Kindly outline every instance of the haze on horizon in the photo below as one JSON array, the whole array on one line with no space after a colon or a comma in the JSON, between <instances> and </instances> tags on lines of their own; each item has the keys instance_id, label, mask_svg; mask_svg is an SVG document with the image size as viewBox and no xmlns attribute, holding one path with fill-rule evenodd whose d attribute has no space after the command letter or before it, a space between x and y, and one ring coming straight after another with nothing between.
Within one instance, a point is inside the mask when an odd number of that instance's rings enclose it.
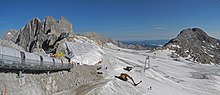
<instances>
[{"instance_id":1,"label":"haze on horizon","mask_svg":"<svg viewBox=\"0 0 220 95\"><path fill-rule=\"evenodd\" d=\"M220 2L217 0L151 0L87 0L55 0L51 1L47 0L2 0L0 4L0 32L2 37L3 33L10 29L20 29L33 18L36 17L40 18L42 20L47 16L52 16L57 19L61 16L67 17L65 18L73 24L73 32L80 33L92 31L96 32L104 36L119 40L147 40L166 39L170 39L174 37L183 29L188 28L197 27L202 29L210 35L217 38L220 38L220 23L219 19L220 15Z\"/></svg>"}]
</instances>

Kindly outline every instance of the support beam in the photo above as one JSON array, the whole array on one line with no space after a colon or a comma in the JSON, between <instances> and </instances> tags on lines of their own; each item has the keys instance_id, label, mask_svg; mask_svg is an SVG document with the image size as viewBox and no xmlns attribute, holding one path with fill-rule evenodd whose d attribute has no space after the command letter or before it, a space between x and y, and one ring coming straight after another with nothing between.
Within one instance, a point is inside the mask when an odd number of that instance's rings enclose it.
<instances>
[{"instance_id":1,"label":"support beam","mask_svg":"<svg viewBox=\"0 0 220 95\"><path fill-rule=\"evenodd\" d=\"M21 69L18 73L18 78L20 78L24 77L22 74L22 73Z\"/></svg>"},{"instance_id":2,"label":"support beam","mask_svg":"<svg viewBox=\"0 0 220 95\"><path fill-rule=\"evenodd\" d=\"M152 68L150 66L150 57L148 55L145 60L144 73L146 69L148 69ZM148 63L148 68L146 66Z\"/></svg>"},{"instance_id":3,"label":"support beam","mask_svg":"<svg viewBox=\"0 0 220 95\"><path fill-rule=\"evenodd\" d=\"M19 71L18 74L17 79L18 77L18 82L20 87L25 85L25 78L22 74L22 71Z\"/></svg>"},{"instance_id":4,"label":"support beam","mask_svg":"<svg viewBox=\"0 0 220 95\"><path fill-rule=\"evenodd\" d=\"M50 74L50 71L47 71L47 75L48 79L47 83L51 83L52 81Z\"/></svg>"},{"instance_id":5,"label":"support beam","mask_svg":"<svg viewBox=\"0 0 220 95\"><path fill-rule=\"evenodd\" d=\"M150 66L150 57L148 57L148 69L152 68Z\"/></svg>"}]
</instances>

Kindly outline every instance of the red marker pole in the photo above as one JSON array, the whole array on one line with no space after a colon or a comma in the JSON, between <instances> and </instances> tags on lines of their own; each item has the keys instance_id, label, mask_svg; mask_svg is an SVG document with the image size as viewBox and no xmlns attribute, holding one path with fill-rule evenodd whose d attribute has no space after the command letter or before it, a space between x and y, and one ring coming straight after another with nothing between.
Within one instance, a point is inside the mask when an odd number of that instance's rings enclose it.
<instances>
[{"instance_id":1,"label":"red marker pole","mask_svg":"<svg viewBox=\"0 0 220 95\"><path fill-rule=\"evenodd\" d=\"M5 86L4 84L3 95L6 95L6 85Z\"/></svg>"}]
</instances>

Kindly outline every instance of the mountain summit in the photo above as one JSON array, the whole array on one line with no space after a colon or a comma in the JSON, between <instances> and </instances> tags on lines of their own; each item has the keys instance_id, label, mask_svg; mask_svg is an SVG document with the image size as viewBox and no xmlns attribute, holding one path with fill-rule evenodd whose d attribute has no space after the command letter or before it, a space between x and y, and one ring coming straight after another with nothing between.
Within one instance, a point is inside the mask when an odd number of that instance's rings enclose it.
<instances>
[{"instance_id":1,"label":"mountain summit","mask_svg":"<svg viewBox=\"0 0 220 95\"><path fill-rule=\"evenodd\" d=\"M70 38L74 36L72 33L72 24L68 21L67 21L65 17L61 17L60 20L57 20L50 16L48 16L42 21L39 20L41 19L35 18L33 19L24 26L21 30L17 31L9 31L4 35L4 39L7 40L9 40L14 43L23 48L25 51L30 52L40 52L51 53L55 53L58 51L65 52L65 48L63 47L63 43Z\"/></svg>"},{"instance_id":2,"label":"mountain summit","mask_svg":"<svg viewBox=\"0 0 220 95\"><path fill-rule=\"evenodd\" d=\"M166 44L163 46L166 48L168 48L172 50L175 50L178 55L184 57L188 57L194 61L196 61L200 63L207 64L214 63L219 64L220 62L220 44L219 46L220 41L220 40L219 40L215 38L211 37L208 35L202 30L198 28L189 28L181 31L179 35L175 38L171 40Z\"/></svg>"}]
</instances>

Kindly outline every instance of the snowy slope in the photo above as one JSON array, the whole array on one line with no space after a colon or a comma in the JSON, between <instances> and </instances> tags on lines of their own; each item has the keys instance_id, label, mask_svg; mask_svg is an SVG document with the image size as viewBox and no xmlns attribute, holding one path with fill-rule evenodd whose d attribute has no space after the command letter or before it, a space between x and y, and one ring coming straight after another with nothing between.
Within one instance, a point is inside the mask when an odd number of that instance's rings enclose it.
<instances>
[{"instance_id":1,"label":"snowy slope","mask_svg":"<svg viewBox=\"0 0 220 95\"><path fill-rule=\"evenodd\" d=\"M212 65L202 65L188 61L187 61L180 57L180 61L175 61L169 56L172 51L167 50L163 50L154 52L144 51L139 51L124 49L114 46L110 44L109 48L103 48L104 54L102 54L103 58L103 63L98 65L102 66L101 71L105 74L103 74L107 82L103 85L94 89L87 93L89 95L93 94L98 95L96 94L105 95L219 95L220 89L220 68ZM133 86L131 81L129 80L125 82L114 77L120 75L120 73L125 73L129 74L133 78L135 82L144 81L137 86ZM146 56L151 56L150 61L151 65L151 69L147 69L144 73L144 68L143 68ZM132 66L135 68L129 72L122 69L126 66ZM152 57L155 56L155 58Z\"/></svg>"},{"instance_id":2,"label":"snowy slope","mask_svg":"<svg viewBox=\"0 0 220 95\"><path fill-rule=\"evenodd\" d=\"M66 42L66 45L65 44L64 42L64 46L66 47L67 44L67 46L73 54L75 56L71 59L73 60L77 63L90 65L94 65L98 62L102 60L102 56L101 53L104 53L100 47L94 42L85 37L79 36L78 37L76 40L75 38L73 42Z\"/></svg>"},{"instance_id":3,"label":"snowy slope","mask_svg":"<svg viewBox=\"0 0 220 95\"><path fill-rule=\"evenodd\" d=\"M139 51L127 49L120 48L108 42L108 47L101 47L94 42L84 37L80 36L72 42L66 42L69 49L73 52L74 56L72 59L82 64L95 65L102 67L99 71L104 73L102 74L105 78L105 80L99 83L96 83L90 87L77 88L80 89L84 89L87 95L219 95L220 89L220 69L218 66L210 65L203 65L196 63L180 58L176 61L170 57L173 51L167 50L160 50L152 52L147 50L143 50ZM134 81L138 82L142 80L142 83L137 86L133 86L131 79L126 82L119 79L115 77L120 75L122 73L126 73L133 77ZM150 65L152 67L144 72L144 66L145 60L147 56L150 56ZM127 66L131 66L134 68L129 72L122 69ZM66 93L66 95L72 95L72 93ZM101 64L96 64L100 61L102 61ZM73 93L74 91L68 91Z\"/></svg>"}]
</instances>

